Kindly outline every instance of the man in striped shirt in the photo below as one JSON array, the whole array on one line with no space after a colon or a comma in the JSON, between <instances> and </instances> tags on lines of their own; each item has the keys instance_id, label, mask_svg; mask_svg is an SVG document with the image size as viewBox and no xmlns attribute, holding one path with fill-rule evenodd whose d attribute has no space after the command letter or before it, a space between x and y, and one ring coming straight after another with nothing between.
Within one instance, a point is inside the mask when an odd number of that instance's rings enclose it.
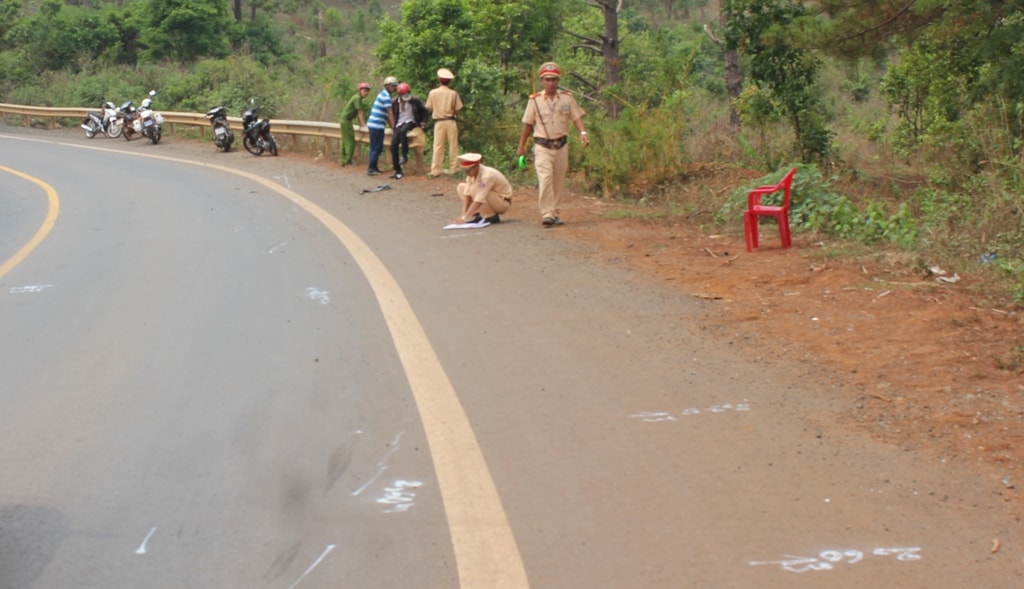
<instances>
[{"instance_id":1,"label":"man in striped shirt","mask_svg":"<svg viewBox=\"0 0 1024 589\"><path fill-rule=\"evenodd\" d=\"M392 95L397 91L398 81L394 76L388 76L384 81L384 88L377 96L371 108L367 124L370 141L368 175L374 176L381 173L378 167L378 160L383 150L385 131L388 126L395 126L392 117Z\"/></svg>"}]
</instances>

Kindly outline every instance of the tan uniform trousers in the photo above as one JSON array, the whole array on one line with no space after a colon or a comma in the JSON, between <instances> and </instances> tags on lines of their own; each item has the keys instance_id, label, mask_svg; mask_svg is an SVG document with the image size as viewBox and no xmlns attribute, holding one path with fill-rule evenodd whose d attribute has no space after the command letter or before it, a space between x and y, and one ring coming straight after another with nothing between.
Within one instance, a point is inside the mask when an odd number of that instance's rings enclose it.
<instances>
[{"instance_id":1,"label":"tan uniform trousers","mask_svg":"<svg viewBox=\"0 0 1024 589\"><path fill-rule=\"evenodd\" d=\"M541 215L545 218L558 216L560 203L565 193L565 183L569 165L569 150L567 145L560 149L548 148L535 143L534 148L534 163L537 174L539 187L538 203Z\"/></svg>"},{"instance_id":2,"label":"tan uniform trousers","mask_svg":"<svg viewBox=\"0 0 1024 589\"><path fill-rule=\"evenodd\" d=\"M510 208L511 200L494 191L490 191L486 197L486 203L492 209L495 214L505 214ZM460 197L473 199L475 191L471 190L471 185L466 182L462 182L457 187L457 193Z\"/></svg>"},{"instance_id":3,"label":"tan uniform trousers","mask_svg":"<svg viewBox=\"0 0 1024 589\"><path fill-rule=\"evenodd\" d=\"M447 144L449 148L449 173L455 174L457 169L458 164L456 159L459 154L458 135L458 127L455 120L434 121L433 152L430 173L435 175L440 174L443 166L445 151L445 145Z\"/></svg>"}]
</instances>

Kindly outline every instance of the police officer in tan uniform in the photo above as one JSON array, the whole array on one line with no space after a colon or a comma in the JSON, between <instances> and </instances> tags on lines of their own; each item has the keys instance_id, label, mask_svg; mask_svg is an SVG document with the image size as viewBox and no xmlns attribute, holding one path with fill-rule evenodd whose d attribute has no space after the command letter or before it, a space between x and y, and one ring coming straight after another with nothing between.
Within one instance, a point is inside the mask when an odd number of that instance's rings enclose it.
<instances>
[{"instance_id":1,"label":"police officer in tan uniform","mask_svg":"<svg viewBox=\"0 0 1024 589\"><path fill-rule=\"evenodd\" d=\"M461 202L461 216L452 223L477 223L484 221L493 224L501 222L500 216L509 210L512 198L512 188L510 183L502 173L493 167L482 165L483 155L476 153L467 153L458 156L458 160L466 175L466 181L457 185L457 192Z\"/></svg>"},{"instance_id":2,"label":"police officer in tan uniform","mask_svg":"<svg viewBox=\"0 0 1024 589\"><path fill-rule=\"evenodd\" d=\"M450 84L455 75L447 68L441 68L437 72L439 86L429 92L425 106L431 112L434 123L433 151L431 167L428 177L433 177L440 174L443 166L446 143L449 149L449 173L455 174L457 165L456 159L459 150L458 137L457 117L463 106L461 98L457 91L450 88Z\"/></svg>"},{"instance_id":3,"label":"police officer in tan uniform","mask_svg":"<svg viewBox=\"0 0 1024 589\"><path fill-rule=\"evenodd\" d=\"M526 154L526 141L532 137L534 141L534 161L539 183L539 206L543 225L547 227L561 225L559 214L559 205L565 193L565 184L569 159L567 144L570 124L577 129L584 147L590 143L581 118L585 113L569 91L559 89L560 69L556 63L549 62L542 65L539 71L543 90L530 96L522 121L524 125L517 151L518 157Z\"/></svg>"}]
</instances>

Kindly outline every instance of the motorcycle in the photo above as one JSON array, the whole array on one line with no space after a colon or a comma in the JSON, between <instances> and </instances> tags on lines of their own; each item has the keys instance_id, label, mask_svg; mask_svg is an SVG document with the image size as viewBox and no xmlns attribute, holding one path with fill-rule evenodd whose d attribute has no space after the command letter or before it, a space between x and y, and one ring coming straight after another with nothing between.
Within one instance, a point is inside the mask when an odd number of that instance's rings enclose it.
<instances>
[{"instance_id":1,"label":"motorcycle","mask_svg":"<svg viewBox=\"0 0 1024 589\"><path fill-rule=\"evenodd\" d=\"M207 112L205 116L210 119L214 135L213 139L216 147L224 151L225 153L230 151L231 146L234 140L234 136L229 124L227 117L227 109L223 106L217 106Z\"/></svg>"},{"instance_id":2,"label":"motorcycle","mask_svg":"<svg viewBox=\"0 0 1024 589\"><path fill-rule=\"evenodd\" d=\"M129 100L117 108L117 112L115 124L123 130L123 136L126 141L130 141L135 135L135 131L134 122L138 115L137 110L133 105L133 101Z\"/></svg>"},{"instance_id":3,"label":"motorcycle","mask_svg":"<svg viewBox=\"0 0 1024 589\"><path fill-rule=\"evenodd\" d=\"M157 144L161 140L162 134L163 116L159 113L152 110L152 97L156 95L155 90L151 90L148 97L142 101L138 110L138 116L133 121L134 130L144 136L149 138L153 144Z\"/></svg>"},{"instance_id":4,"label":"motorcycle","mask_svg":"<svg viewBox=\"0 0 1024 589\"><path fill-rule=\"evenodd\" d=\"M121 127L116 124L117 116L117 110L115 104L109 101L101 105L102 113L92 112L88 112L86 117L80 126L84 129L87 137L91 138L100 133L104 133L111 138L117 138L121 133Z\"/></svg>"},{"instance_id":5,"label":"motorcycle","mask_svg":"<svg viewBox=\"0 0 1024 589\"><path fill-rule=\"evenodd\" d=\"M271 133L271 127L269 119L258 119L258 108L252 100L252 106L242 114L244 132L243 137L243 144L246 150L254 155L260 156L265 151L269 151L272 156L278 156L277 145Z\"/></svg>"}]
</instances>

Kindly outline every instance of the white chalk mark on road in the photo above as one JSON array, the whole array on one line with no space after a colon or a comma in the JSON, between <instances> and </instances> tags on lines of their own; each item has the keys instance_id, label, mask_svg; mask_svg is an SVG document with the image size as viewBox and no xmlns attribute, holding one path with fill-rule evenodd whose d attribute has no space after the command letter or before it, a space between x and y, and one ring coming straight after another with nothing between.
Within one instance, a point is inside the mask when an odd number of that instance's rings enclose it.
<instances>
[{"instance_id":1,"label":"white chalk mark on road","mask_svg":"<svg viewBox=\"0 0 1024 589\"><path fill-rule=\"evenodd\" d=\"M10 294L37 293L54 286L51 284L43 284L41 285L14 286L10 288Z\"/></svg>"},{"instance_id":2,"label":"white chalk mark on road","mask_svg":"<svg viewBox=\"0 0 1024 589\"><path fill-rule=\"evenodd\" d=\"M332 544L327 546L318 558L306 570L288 589L293 589L299 585L320 563L336 546Z\"/></svg>"},{"instance_id":3,"label":"white chalk mark on road","mask_svg":"<svg viewBox=\"0 0 1024 589\"><path fill-rule=\"evenodd\" d=\"M135 552L135 554L140 555L147 554L146 545L149 540L155 532L157 528L153 526L151 529Z\"/></svg>"},{"instance_id":4,"label":"white chalk mark on road","mask_svg":"<svg viewBox=\"0 0 1024 589\"><path fill-rule=\"evenodd\" d=\"M380 477L387 468L387 460L397 451L399 442L404 433L404 429L394 437L389 445L389 449L385 456L378 462L378 469L377 473L358 489L350 494L353 496L357 496L362 493L365 489Z\"/></svg>"}]
</instances>

